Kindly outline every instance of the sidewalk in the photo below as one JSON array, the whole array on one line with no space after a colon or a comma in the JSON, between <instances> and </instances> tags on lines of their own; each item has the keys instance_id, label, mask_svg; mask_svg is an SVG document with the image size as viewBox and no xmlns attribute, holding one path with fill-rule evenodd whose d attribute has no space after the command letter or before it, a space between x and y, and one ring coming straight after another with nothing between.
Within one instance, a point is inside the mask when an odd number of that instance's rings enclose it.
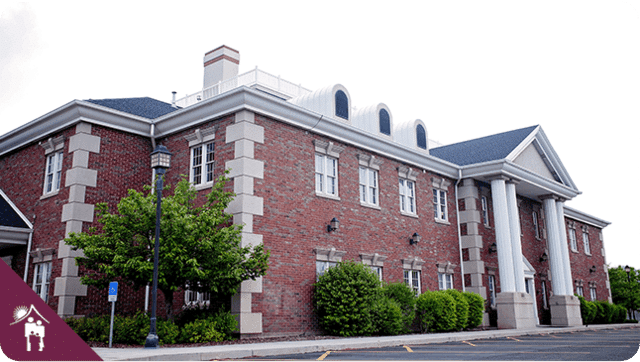
<instances>
[{"instance_id":1,"label":"sidewalk","mask_svg":"<svg viewBox=\"0 0 640 362\"><path fill-rule=\"evenodd\" d=\"M146 349L142 348L94 348L95 352L104 360L155 361L169 360L174 361L185 360L196 361L257 356L261 357L300 353L334 351L348 349L370 348L437 343L457 341L465 341L537 334L564 333L568 332L604 329L631 328L640 328L640 324L612 324L608 325L596 325L573 327L540 327L518 330L511 329L463 332L432 334L418 334L382 337L364 337L318 340L227 345L198 347Z\"/></svg>"}]
</instances>

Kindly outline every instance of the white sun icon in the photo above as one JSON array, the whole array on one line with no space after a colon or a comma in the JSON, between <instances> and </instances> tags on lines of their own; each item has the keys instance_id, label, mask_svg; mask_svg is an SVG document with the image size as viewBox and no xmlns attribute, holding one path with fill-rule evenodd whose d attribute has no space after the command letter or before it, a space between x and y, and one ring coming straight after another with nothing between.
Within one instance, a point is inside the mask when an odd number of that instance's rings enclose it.
<instances>
[{"instance_id":1,"label":"white sun icon","mask_svg":"<svg viewBox=\"0 0 640 362\"><path fill-rule=\"evenodd\" d=\"M25 306L19 306L14 309L13 316L14 320L17 321L23 317L28 313L29 309Z\"/></svg>"}]
</instances>

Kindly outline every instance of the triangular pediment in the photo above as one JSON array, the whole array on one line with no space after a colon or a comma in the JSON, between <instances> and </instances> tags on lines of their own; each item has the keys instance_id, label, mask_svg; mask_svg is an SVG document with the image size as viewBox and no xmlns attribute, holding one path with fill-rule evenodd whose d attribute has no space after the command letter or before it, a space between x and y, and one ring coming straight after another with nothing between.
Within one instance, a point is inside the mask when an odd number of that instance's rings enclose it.
<instances>
[{"instance_id":1,"label":"triangular pediment","mask_svg":"<svg viewBox=\"0 0 640 362\"><path fill-rule=\"evenodd\" d=\"M551 145L548 139L540 127L537 127L535 131L533 132L515 148L506 159L521 167L544 178L558 182L570 188L577 189L560 159Z\"/></svg>"}]
</instances>

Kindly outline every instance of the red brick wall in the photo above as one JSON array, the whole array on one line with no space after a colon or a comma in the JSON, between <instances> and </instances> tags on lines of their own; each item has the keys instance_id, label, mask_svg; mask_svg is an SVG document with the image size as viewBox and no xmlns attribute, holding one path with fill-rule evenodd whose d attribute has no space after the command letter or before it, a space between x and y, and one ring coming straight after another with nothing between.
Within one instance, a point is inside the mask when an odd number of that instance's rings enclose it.
<instances>
[{"instance_id":1,"label":"red brick wall","mask_svg":"<svg viewBox=\"0 0 640 362\"><path fill-rule=\"evenodd\" d=\"M574 288L573 292L576 293L576 280L582 280L583 286L584 296L586 300L591 300L589 288L589 282L595 282L597 300L608 300L609 296L609 291L606 286L607 276L604 271L605 260L602 254L603 243L601 239L601 229L566 217L566 221L574 221L576 226L577 252L572 251L569 245L569 254L572 270L572 276ZM591 253L587 255L583 242L582 226L588 229L590 249ZM569 236L569 226L565 225L567 232ZM595 266L595 272L591 272L590 269Z\"/></svg>"},{"instance_id":2,"label":"red brick wall","mask_svg":"<svg viewBox=\"0 0 640 362\"><path fill-rule=\"evenodd\" d=\"M438 290L436 262L450 262L456 265L454 276L455 287L461 289L460 260L458 245L453 179L447 194L449 225L434 222L431 176L441 177L428 172L418 175L416 191L418 219L400 215L398 188L398 162L383 157L261 116L256 116L256 123L265 128L265 144L256 144L254 158L265 161L264 180L255 180L255 194L264 199L264 217L254 217L254 233L262 234L266 249L271 250L270 267L263 281L263 294L253 294L252 312L262 312L264 334L298 333L315 330L312 306L312 287L316 280L314 248L334 248L346 252L343 260L361 261L360 253L378 253L388 258L384 261L383 276L385 281L394 282L403 280L402 259L419 257L425 261L422 271L422 290ZM338 168L339 201L315 196L315 156L314 139L334 142L338 146L346 147L339 157ZM358 152L384 159L379 172L380 210L361 206L359 199L358 170ZM328 233L326 227L333 216L340 220L340 230ZM419 245L410 245L408 239L415 231L423 237Z\"/></svg>"}]
</instances>

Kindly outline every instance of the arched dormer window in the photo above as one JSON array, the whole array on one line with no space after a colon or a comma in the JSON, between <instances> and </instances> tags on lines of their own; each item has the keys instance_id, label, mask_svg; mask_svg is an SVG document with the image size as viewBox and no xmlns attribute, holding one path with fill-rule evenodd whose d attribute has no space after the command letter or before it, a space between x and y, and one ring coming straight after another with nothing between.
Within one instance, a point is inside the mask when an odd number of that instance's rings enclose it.
<instances>
[{"instance_id":1,"label":"arched dormer window","mask_svg":"<svg viewBox=\"0 0 640 362\"><path fill-rule=\"evenodd\" d=\"M341 90L338 90L335 94L335 112L336 116L340 117L346 120L350 119L349 118L349 103L347 95Z\"/></svg>"},{"instance_id":2,"label":"arched dormer window","mask_svg":"<svg viewBox=\"0 0 640 362\"><path fill-rule=\"evenodd\" d=\"M427 148L426 132L423 126L419 124L416 127L416 137L417 145L418 147L426 150Z\"/></svg>"},{"instance_id":3,"label":"arched dormer window","mask_svg":"<svg viewBox=\"0 0 640 362\"><path fill-rule=\"evenodd\" d=\"M381 109L379 112L379 125L380 133L386 134L387 135L391 135L390 122L390 116L386 109Z\"/></svg>"}]
</instances>

